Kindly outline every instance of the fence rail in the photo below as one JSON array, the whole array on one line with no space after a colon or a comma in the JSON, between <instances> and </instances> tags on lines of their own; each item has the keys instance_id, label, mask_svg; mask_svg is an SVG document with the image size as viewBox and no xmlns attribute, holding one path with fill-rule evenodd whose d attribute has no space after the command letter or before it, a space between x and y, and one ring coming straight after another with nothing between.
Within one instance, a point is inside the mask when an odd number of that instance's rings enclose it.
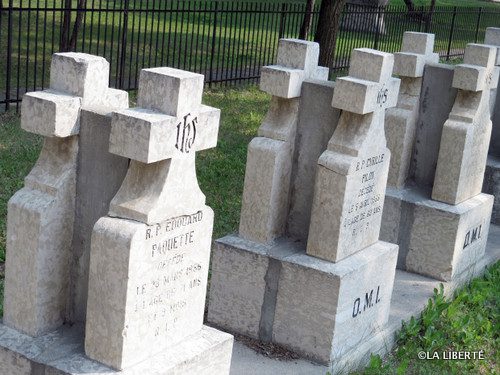
<instances>
[{"instance_id":1,"label":"fence rail","mask_svg":"<svg viewBox=\"0 0 500 375\"><path fill-rule=\"evenodd\" d=\"M111 64L110 81L113 87L129 90L137 89L140 68L166 65L204 74L208 85L223 84L231 85L258 80L261 66L273 63L279 37L298 37L305 9L305 3L271 1L265 2L193 1L87 0L85 9L64 8L65 1L9 0L8 5L0 13L0 46L4 55L0 60L0 104L7 110L12 106L18 107L23 94L28 91L43 89L48 85L51 54L60 50L60 46L69 43L73 24L80 14L81 22L73 50L104 56ZM465 44L483 40L486 26L500 26L500 9L488 8L437 7L431 17L428 7L421 7L410 13L405 7L368 8L347 4L342 14L340 31L332 71L341 74L348 68L352 48L367 47L393 52L399 50L404 30L436 33L435 50L445 59L463 56ZM316 28L319 8L315 8L312 15L312 31ZM307 39L314 39L311 31Z\"/></svg>"}]
</instances>

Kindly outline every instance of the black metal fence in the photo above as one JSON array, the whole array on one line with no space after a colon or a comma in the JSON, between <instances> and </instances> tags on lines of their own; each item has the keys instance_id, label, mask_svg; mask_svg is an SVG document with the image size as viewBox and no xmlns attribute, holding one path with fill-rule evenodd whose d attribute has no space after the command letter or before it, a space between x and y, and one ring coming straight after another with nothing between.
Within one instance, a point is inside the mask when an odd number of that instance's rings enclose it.
<instances>
[{"instance_id":1,"label":"black metal fence","mask_svg":"<svg viewBox=\"0 0 500 375\"><path fill-rule=\"evenodd\" d=\"M60 50L61 41L68 42L75 21L80 13L81 24L76 35L74 50L104 56L111 64L111 84L115 87L129 90L137 88L138 73L142 67L169 66L203 73L208 84L236 84L244 82L254 82L258 79L261 66L273 63L279 37L298 37L305 9L305 3L272 0L256 2L226 1L104 0L87 0L85 9L64 8L64 1L10 0L0 14L0 55L0 104L7 109L13 105L18 106L23 94L28 91L43 89L48 85L51 54ZM358 47L369 47L391 52L399 51L404 30L424 31L436 33L435 50L445 59L462 56L467 43L483 40L486 26L500 26L500 8L481 8L437 7L431 16L427 7L421 7L412 12L403 7L370 8L347 5L342 15L340 34L338 38L333 71L342 74L348 68L351 50ZM319 9L314 9L311 31L315 30ZM64 25L64 14L69 24ZM312 31L308 39L313 39Z\"/></svg>"}]
</instances>

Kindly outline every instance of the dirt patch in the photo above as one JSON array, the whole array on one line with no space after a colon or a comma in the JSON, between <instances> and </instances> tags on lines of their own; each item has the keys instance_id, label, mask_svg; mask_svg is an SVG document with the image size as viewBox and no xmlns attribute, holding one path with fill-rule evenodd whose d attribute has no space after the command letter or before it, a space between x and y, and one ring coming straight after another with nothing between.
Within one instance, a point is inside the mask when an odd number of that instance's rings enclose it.
<instances>
[{"instance_id":1,"label":"dirt patch","mask_svg":"<svg viewBox=\"0 0 500 375\"><path fill-rule=\"evenodd\" d=\"M268 343L237 334L233 334L236 340L242 343L256 352L265 356L269 358L281 360L285 361L289 361L296 360L301 358L298 354L291 351L278 345L272 343Z\"/></svg>"}]
</instances>

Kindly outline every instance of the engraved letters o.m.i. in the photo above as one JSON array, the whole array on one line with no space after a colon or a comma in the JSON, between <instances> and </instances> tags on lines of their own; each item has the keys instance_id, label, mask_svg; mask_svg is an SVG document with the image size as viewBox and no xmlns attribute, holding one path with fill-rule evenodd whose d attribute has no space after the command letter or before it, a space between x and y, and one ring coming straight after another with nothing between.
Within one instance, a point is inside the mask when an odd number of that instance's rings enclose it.
<instances>
[{"instance_id":1,"label":"engraved letters o.m.i.","mask_svg":"<svg viewBox=\"0 0 500 375\"><path fill-rule=\"evenodd\" d=\"M184 153L188 153L194 144L196 136L196 125L198 121L197 117L190 121L187 119L192 115L189 113L183 117L183 121L179 122L177 126L177 134L175 147L180 151Z\"/></svg>"}]
</instances>

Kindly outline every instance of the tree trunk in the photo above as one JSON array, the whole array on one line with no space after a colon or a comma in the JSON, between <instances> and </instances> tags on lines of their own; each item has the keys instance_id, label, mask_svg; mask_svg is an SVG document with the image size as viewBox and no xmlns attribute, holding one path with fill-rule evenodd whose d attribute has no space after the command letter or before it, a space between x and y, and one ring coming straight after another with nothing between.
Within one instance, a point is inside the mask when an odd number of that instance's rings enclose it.
<instances>
[{"instance_id":1,"label":"tree trunk","mask_svg":"<svg viewBox=\"0 0 500 375\"><path fill-rule=\"evenodd\" d=\"M305 12L303 20L300 31L299 38L300 39L306 40L310 32L311 25L312 21L312 17L315 3L315 0L307 0Z\"/></svg>"},{"instance_id":2,"label":"tree trunk","mask_svg":"<svg viewBox=\"0 0 500 375\"><path fill-rule=\"evenodd\" d=\"M413 1L414 0L403 0L406 5L408 12L413 12L415 11L415 7Z\"/></svg>"},{"instance_id":3,"label":"tree trunk","mask_svg":"<svg viewBox=\"0 0 500 375\"><path fill-rule=\"evenodd\" d=\"M78 2L78 6L77 17L74 24L71 37L69 43L69 50L74 51L76 48L76 43L79 31L82 23L83 17L85 12L83 10L86 6L86 0L79 0Z\"/></svg>"},{"instance_id":4,"label":"tree trunk","mask_svg":"<svg viewBox=\"0 0 500 375\"><path fill-rule=\"evenodd\" d=\"M319 18L314 40L320 44L320 51L319 62L321 66L325 66L331 69L333 66L334 58L333 60L336 44L336 40L339 28L341 13L347 0L323 0L321 3Z\"/></svg>"},{"instance_id":5,"label":"tree trunk","mask_svg":"<svg viewBox=\"0 0 500 375\"><path fill-rule=\"evenodd\" d=\"M436 0L431 0L430 8L428 14L426 15L425 26L425 31L428 32L430 31L431 21L432 23L432 18L434 13L436 2Z\"/></svg>"},{"instance_id":6,"label":"tree trunk","mask_svg":"<svg viewBox=\"0 0 500 375\"><path fill-rule=\"evenodd\" d=\"M72 1L70 0L65 0L64 8L65 7L63 18L60 40L59 48L60 52L65 52L69 50L68 48L69 40L69 32L71 21L71 13Z\"/></svg>"}]
</instances>

